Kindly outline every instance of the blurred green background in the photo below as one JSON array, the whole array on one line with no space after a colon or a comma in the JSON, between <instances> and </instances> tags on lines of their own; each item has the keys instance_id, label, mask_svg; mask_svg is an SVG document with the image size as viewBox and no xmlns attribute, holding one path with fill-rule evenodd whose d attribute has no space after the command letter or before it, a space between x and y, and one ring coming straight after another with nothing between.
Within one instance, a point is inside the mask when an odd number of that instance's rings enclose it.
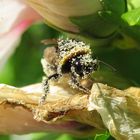
<instances>
[{"instance_id":1,"label":"blurred green background","mask_svg":"<svg viewBox=\"0 0 140 140\"><path fill-rule=\"evenodd\" d=\"M41 44L41 40L49 38L58 38L61 34L48 26L43 24L35 24L26 31L23 35L20 43L16 50L5 65L0 72L0 83L3 83L18 87L24 86L35 83L41 82L42 76L44 75L40 61L42 57L44 48L47 47L43 44ZM98 59L103 61L112 66L116 69L116 72L111 70L110 68L106 66L101 64L99 69L95 74L94 72L93 78L100 82L109 84L110 85L122 89L126 88L130 86L140 86L140 78L139 74L140 70L140 53L139 44L132 40L126 37L126 38L120 34L118 34L115 39L108 44L102 47L92 47L93 53ZM0 136L0 140L19 140L17 139L26 140L82 140L109 140L114 139L107 133L103 134L91 137L82 139L66 134L42 133L37 133L35 134L31 134L19 136L14 135L8 136ZM91 47L95 43L91 41Z\"/></svg>"}]
</instances>

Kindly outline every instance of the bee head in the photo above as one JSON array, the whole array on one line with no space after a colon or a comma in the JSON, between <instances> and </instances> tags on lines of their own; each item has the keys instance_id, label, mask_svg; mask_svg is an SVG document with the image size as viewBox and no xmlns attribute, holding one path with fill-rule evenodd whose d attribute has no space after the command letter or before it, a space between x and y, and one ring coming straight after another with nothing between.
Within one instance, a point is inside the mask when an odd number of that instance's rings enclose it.
<instances>
[{"instance_id":1,"label":"bee head","mask_svg":"<svg viewBox=\"0 0 140 140\"><path fill-rule=\"evenodd\" d=\"M96 59L94 61L89 54L84 54L86 55L81 55L75 58L74 58L73 62L73 66L75 69L76 74L77 74L81 77L83 78L95 71L96 71L98 67L98 63Z\"/></svg>"},{"instance_id":2,"label":"bee head","mask_svg":"<svg viewBox=\"0 0 140 140\"><path fill-rule=\"evenodd\" d=\"M89 61L88 60L84 62L82 69L82 76L83 78L87 76L92 73L92 72L97 71L98 67L98 64L96 58L95 60Z\"/></svg>"}]
</instances>

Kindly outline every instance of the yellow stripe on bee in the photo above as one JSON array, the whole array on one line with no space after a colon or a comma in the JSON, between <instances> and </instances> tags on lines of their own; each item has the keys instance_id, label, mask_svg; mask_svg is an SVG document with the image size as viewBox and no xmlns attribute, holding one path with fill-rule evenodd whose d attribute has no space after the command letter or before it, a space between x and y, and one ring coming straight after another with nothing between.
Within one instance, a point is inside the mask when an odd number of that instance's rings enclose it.
<instances>
[{"instance_id":1,"label":"yellow stripe on bee","mask_svg":"<svg viewBox=\"0 0 140 140\"><path fill-rule=\"evenodd\" d=\"M89 47L85 46L86 47L76 47L67 52L66 53L60 61L59 64L62 65L64 64L69 60L74 57L78 55L83 54L91 53L91 49Z\"/></svg>"}]
</instances>

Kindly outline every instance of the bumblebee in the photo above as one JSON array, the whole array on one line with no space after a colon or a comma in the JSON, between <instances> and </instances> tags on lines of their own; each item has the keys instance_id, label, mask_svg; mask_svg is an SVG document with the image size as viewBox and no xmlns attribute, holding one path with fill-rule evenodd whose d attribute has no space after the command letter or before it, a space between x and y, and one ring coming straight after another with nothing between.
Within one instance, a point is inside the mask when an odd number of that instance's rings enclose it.
<instances>
[{"instance_id":1,"label":"bumblebee","mask_svg":"<svg viewBox=\"0 0 140 140\"><path fill-rule=\"evenodd\" d=\"M50 80L57 80L65 74L69 74L70 76L70 80L68 81L69 85L73 88L76 88L86 93L89 93L89 89L83 86L82 87L81 81L82 79L86 79L91 73L96 71L98 68L98 63L97 59L93 59L92 56L91 50L89 45L86 44L82 41L71 39L65 39L67 40L59 39L58 40L52 39L54 40L45 41L45 44L49 44L47 43L52 41L52 43L51 47L47 47L44 54L44 59L41 60L46 77L44 78L43 79L43 84L44 92L45 92L41 98L40 103L41 104L45 101L46 97L49 92L49 84Z\"/></svg>"}]
</instances>

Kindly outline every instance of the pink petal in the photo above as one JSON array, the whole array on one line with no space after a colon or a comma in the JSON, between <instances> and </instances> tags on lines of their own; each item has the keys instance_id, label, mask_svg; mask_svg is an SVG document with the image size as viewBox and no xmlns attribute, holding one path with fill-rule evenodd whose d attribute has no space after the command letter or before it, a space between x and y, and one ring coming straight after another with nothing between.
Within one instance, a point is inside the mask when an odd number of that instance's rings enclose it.
<instances>
[{"instance_id":1,"label":"pink petal","mask_svg":"<svg viewBox=\"0 0 140 140\"><path fill-rule=\"evenodd\" d=\"M30 22L28 21L24 21L19 24L19 25L9 32L3 35L1 35L0 40L0 67L4 64L9 57L14 51L16 47L19 42L20 38L21 35L30 24Z\"/></svg>"},{"instance_id":2,"label":"pink petal","mask_svg":"<svg viewBox=\"0 0 140 140\"><path fill-rule=\"evenodd\" d=\"M32 23L41 19L39 15L36 13L24 3L23 2L22 0L1 0L0 3L0 67L4 64L7 59L13 52L14 51L19 40L21 35Z\"/></svg>"}]
</instances>

